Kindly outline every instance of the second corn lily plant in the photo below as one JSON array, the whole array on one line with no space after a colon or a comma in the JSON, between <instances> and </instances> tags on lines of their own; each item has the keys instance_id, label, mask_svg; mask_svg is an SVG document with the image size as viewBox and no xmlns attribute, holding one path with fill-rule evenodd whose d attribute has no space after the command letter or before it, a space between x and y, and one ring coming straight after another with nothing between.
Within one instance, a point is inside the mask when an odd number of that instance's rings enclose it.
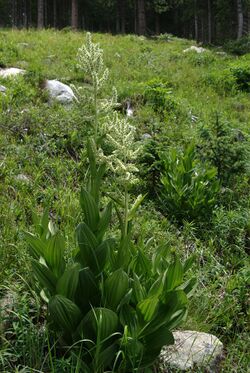
<instances>
[{"instance_id":1,"label":"second corn lily plant","mask_svg":"<svg viewBox=\"0 0 250 373\"><path fill-rule=\"evenodd\" d=\"M133 219L144 197L139 197L130 207L129 187L135 170L130 158L118 158L118 144L114 144L114 151L106 156L100 146L100 140L96 141L98 132L98 115L95 107L94 136L89 138L86 146L89 165L87 186L81 190L80 205L82 212L82 222L75 228L78 246L77 250L72 250L72 257L69 264L65 260L65 247L63 235L52 225L45 213L37 227L37 234L25 233L32 256L32 267L40 288L41 295L48 305L48 326L57 333L62 348L77 359L79 371L87 373L120 372L153 372L155 362L163 346L174 343L172 330L177 327L187 314L188 299L191 294L196 282L195 278L184 279L185 273L191 268L193 257L182 264L176 255L171 257L166 246L159 247L151 258L145 252L144 248L135 244L133 240L132 229ZM115 172L120 164L120 171L117 176L121 186L123 181L123 196L119 195L119 205L114 197L105 207L102 202L102 188L104 177L108 170ZM120 237L111 237L110 228L113 223L113 209L118 214ZM87 47L92 45L91 35L87 35ZM92 47L92 54L100 50ZM94 99L97 104L96 91ZM116 116L116 126L119 120ZM127 127L131 134L131 128Z\"/></svg>"}]
</instances>

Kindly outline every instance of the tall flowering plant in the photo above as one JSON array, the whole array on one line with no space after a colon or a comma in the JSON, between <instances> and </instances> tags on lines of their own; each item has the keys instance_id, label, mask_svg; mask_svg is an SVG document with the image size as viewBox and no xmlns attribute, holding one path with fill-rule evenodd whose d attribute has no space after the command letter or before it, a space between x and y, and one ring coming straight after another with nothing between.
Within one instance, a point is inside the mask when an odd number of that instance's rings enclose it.
<instances>
[{"instance_id":1,"label":"tall flowering plant","mask_svg":"<svg viewBox=\"0 0 250 373\"><path fill-rule=\"evenodd\" d=\"M29 244L32 257L32 264L34 276L40 287L42 297L48 303L48 326L57 333L61 345L77 362L78 369L86 373L122 372L153 372L155 362L163 346L174 343L172 331L186 316L188 300L195 283L194 277L184 281L185 275L192 263L192 258L182 264L177 256L171 258L166 247L159 248L151 259L147 257L143 250L133 243L130 226L143 197L139 197L133 205L129 205L129 189L135 180L137 169L134 163L138 151L134 140L135 128L125 119L112 112L100 122L97 108L93 135L86 144L89 163L88 184L81 192L80 201L82 220L76 229L77 248L72 251L72 259L66 263L64 252L64 239L45 215L38 226L37 234L26 233L26 238ZM111 172L116 177L122 201L118 204L123 207L123 213L115 206L120 224L121 235L119 240L111 236L110 227L113 223L112 200L103 207L102 198L102 186L105 174ZM98 105L97 90L97 77L100 71L104 71L99 48L93 44L88 34L87 43L80 51L88 52L86 59L80 58L81 66L90 72L96 87L93 91L93 100ZM97 137L101 132L109 146L109 151L105 151L105 142L101 146ZM91 52L95 62L91 65ZM100 57L94 58L97 51Z\"/></svg>"}]
</instances>

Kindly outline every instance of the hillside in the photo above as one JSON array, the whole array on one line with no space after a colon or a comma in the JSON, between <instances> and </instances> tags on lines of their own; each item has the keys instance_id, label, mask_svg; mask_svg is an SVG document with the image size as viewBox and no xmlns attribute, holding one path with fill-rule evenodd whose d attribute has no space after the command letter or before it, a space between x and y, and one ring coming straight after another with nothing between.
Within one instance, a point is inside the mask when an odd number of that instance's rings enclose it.
<instances>
[{"instance_id":1,"label":"hillside","mask_svg":"<svg viewBox=\"0 0 250 373\"><path fill-rule=\"evenodd\" d=\"M99 42L103 52L104 64L108 67L110 75L98 99L101 105L112 93L113 86L117 88L118 104L115 110L122 118L126 116L126 110L131 109L130 124L136 127L135 141L143 149L136 158L137 178L131 189L131 199L140 194L147 194L136 216L132 233L134 245L143 245L147 259L152 257L160 245L165 244L171 253L176 253L184 260L195 253L195 262L187 278L197 276L197 288L190 299L188 316L179 329L190 329L213 333L224 342L226 352L221 372L246 372L248 368L249 334L249 262L250 228L249 192L250 54L237 57L224 52L222 48L212 48L201 51L188 50L195 42L164 35L150 39L133 35L117 36L106 34L93 34L93 42ZM41 371L70 372L70 360L48 345L47 332L43 326L46 312L44 304L40 300L32 272L30 256L24 232L34 232L34 212L40 216L47 207L50 217L63 233L66 243L66 257L69 261L76 246L75 227L80 222L79 195L81 187L85 186L88 166L86 151L87 140L91 131L91 120L88 96L91 91L91 80L78 65L77 51L85 41L85 34L79 32L0 30L0 68L14 67L26 70L26 74L7 79L0 76L0 85L7 89L0 96L0 298L10 292L15 294L15 306L7 326L8 333L2 339L0 354L0 372L21 372ZM55 79L72 86L78 100L66 106L50 99L45 87L46 81ZM115 194L119 186L109 173L104 186L104 201L108 200L110 191ZM113 212L111 232L117 236L117 219ZM191 182L186 181L191 176Z\"/></svg>"}]
</instances>

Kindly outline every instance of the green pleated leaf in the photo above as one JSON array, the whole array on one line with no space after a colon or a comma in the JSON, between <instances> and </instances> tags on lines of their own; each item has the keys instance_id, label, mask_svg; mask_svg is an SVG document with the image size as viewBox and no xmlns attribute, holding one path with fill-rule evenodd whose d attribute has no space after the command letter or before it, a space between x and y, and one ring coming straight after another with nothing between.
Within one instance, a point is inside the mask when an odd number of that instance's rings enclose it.
<instances>
[{"instance_id":1,"label":"green pleated leaf","mask_svg":"<svg viewBox=\"0 0 250 373\"><path fill-rule=\"evenodd\" d=\"M88 313L81 322L78 327L78 331L82 338L87 338L92 340L96 342L98 340L103 341L110 337L114 333L118 331L118 327L119 323L117 314L111 310L106 308L92 308Z\"/></svg>"},{"instance_id":2,"label":"green pleated leaf","mask_svg":"<svg viewBox=\"0 0 250 373\"><path fill-rule=\"evenodd\" d=\"M140 312L140 313L143 318L145 322L150 322L154 316L158 308L159 304L159 302L158 297L152 297L144 300L137 305L137 311Z\"/></svg>"},{"instance_id":3,"label":"green pleated leaf","mask_svg":"<svg viewBox=\"0 0 250 373\"><path fill-rule=\"evenodd\" d=\"M48 267L40 263L35 260L31 260L33 261L31 262L34 273L36 277L39 282L42 289L44 288L48 290L52 294L56 293L55 292L56 286L56 282L57 280L55 276Z\"/></svg>"},{"instance_id":4,"label":"green pleated leaf","mask_svg":"<svg viewBox=\"0 0 250 373\"><path fill-rule=\"evenodd\" d=\"M183 280L183 267L178 257L176 257L174 261L170 264L168 269L166 275L164 286L164 290L171 290L175 288L181 284Z\"/></svg>"},{"instance_id":5,"label":"green pleated leaf","mask_svg":"<svg viewBox=\"0 0 250 373\"><path fill-rule=\"evenodd\" d=\"M77 287L78 287L80 265L77 264L70 268L67 268L63 274L59 279L57 283L56 290L58 294L62 295L71 300L74 300Z\"/></svg>"},{"instance_id":6,"label":"green pleated leaf","mask_svg":"<svg viewBox=\"0 0 250 373\"><path fill-rule=\"evenodd\" d=\"M88 268L84 268L79 271L79 278L78 285L75 296L75 300L81 309L85 311L89 309L92 305L93 306L97 305L100 299L100 291L98 287L98 284L94 275L90 269Z\"/></svg>"},{"instance_id":7,"label":"green pleated leaf","mask_svg":"<svg viewBox=\"0 0 250 373\"><path fill-rule=\"evenodd\" d=\"M110 223L112 214L112 202L110 202L105 208L102 212L101 215L99 222L98 229L97 233L98 239L102 239Z\"/></svg>"},{"instance_id":8,"label":"green pleated leaf","mask_svg":"<svg viewBox=\"0 0 250 373\"><path fill-rule=\"evenodd\" d=\"M153 333L150 334L144 338L144 347L145 345L143 357L140 363L140 367L145 367L153 365L157 357L158 357L163 346L166 346L174 344L174 339L173 335L169 330L169 329L165 327L161 327Z\"/></svg>"},{"instance_id":9,"label":"green pleated leaf","mask_svg":"<svg viewBox=\"0 0 250 373\"><path fill-rule=\"evenodd\" d=\"M146 194L144 195L139 195L136 199L130 210L128 214L128 221L132 220L132 218L133 220L138 209L142 203L146 196Z\"/></svg>"},{"instance_id":10,"label":"green pleated leaf","mask_svg":"<svg viewBox=\"0 0 250 373\"><path fill-rule=\"evenodd\" d=\"M30 249L32 256L38 259L40 256L44 256L44 255L46 248L46 244L39 238L28 232L24 232L24 235L26 240L30 246Z\"/></svg>"},{"instance_id":11,"label":"green pleated leaf","mask_svg":"<svg viewBox=\"0 0 250 373\"><path fill-rule=\"evenodd\" d=\"M111 309L116 310L116 309L123 298L128 291L129 289L129 280L128 276L122 269L118 269L118 270L112 273L106 280L104 284L104 289L105 299L106 305L110 307Z\"/></svg>"},{"instance_id":12,"label":"green pleated leaf","mask_svg":"<svg viewBox=\"0 0 250 373\"><path fill-rule=\"evenodd\" d=\"M145 338L146 345L148 346L147 351L148 352L150 352L150 349L157 349L161 350L163 346L171 345L175 343L174 338L172 332L166 327L161 327L152 333L147 335Z\"/></svg>"},{"instance_id":13,"label":"green pleated leaf","mask_svg":"<svg viewBox=\"0 0 250 373\"><path fill-rule=\"evenodd\" d=\"M183 290L176 290L174 291L170 291L165 294L163 300L159 302L157 309L152 320L145 325L141 332L141 335L145 336L154 332L161 327L168 326L168 324L176 313L180 313L186 311L187 303L187 297Z\"/></svg>"},{"instance_id":14,"label":"green pleated leaf","mask_svg":"<svg viewBox=\"0 0 250 373\"><path fill-rule=\"evenodd\" d=\"M44 257L48 265L57 277L61 276L64 271L65 267L64 255L65 247L65 242L63 236L59 233L61 232L57 232L57 233L48 239L47 242L46 248L44 253Z\"/></svg>"},{"instance_id":15,"label":"green pleated leaf","mask_svg":"<svg viewBox=\"0 0 250 373\"><path fill-rule=\"evenodd\" d=\"M95 257L95 250L98 245L98 242L96 238L88 226L84 223L80 223L77 228L76 231L77 239L80 250L80 255L82 263L85 266L90 266L93 261L93 257Z\"/></svg>"},{"instance_id":16,"label":"green pleated leaf","mask_svg":"<svg viewBox=\"0 0 250 373\"><path fill-rule=\"evenodd\" d=\"M146 294L144 289L140 282L139 277L135 274L134 273L133 282L133 296L135 303L140 303L142 301L146 298Z\"/></svg>"},{"instance_id":17,"label":"green pleated leaf","mask_svg":"<svg viewBox=\"0 0 250 373\"><path fill-rule=\"evenodd\" d=\"M138 318L136 312L130 305L126 304L125 304L121 307L119 315L119 319L124 329L127 325L130 335L135 335L138 327Z\"/></svg>"},{"instance_id":18,"label":"green pleated leaf","mask_svg":"<svg viewBox=\"0 0 250 373\"><path fill-rule=\"evenodd\" d=\"M178 288L182 289L184 291L188 298L191 297L196 288L197 282L197 281L196 277L193 277L187 281Z\"/></svg>"},{"instance_id":19,"label":"green pleated leaf","mask_svg":"<svg viewBox=\"0 0 250 373\"><path fill-rule=\"evenodd\" d=\"M196 258L196 255L191 255L185 262L183 268L185 274L189 269L190 269L194 262Z\"/></svg>"},{"instance_id":20,"label":"green pleated leaf","mask_svg":"<svg viewBox=\"0 0 250 373\"><path fill-rule=\"evenodd\" d=\"M73 334L76 328L80 321L81 317L81 312L77 305L70 300L65 297L61 295L55 295L49 300L48 309L50 316L53 321L57 326L59 330Z\"/></svg>"},{"instance_id":21,"label":"green pleated leaf","mask_svg":"<svg viewBox=\"0 0 250 373\"><path fill-rule=\"evenodd\" d=\"M81 190L80 198L80 202L82 210L83 210L86 223L92 231L96 231L99 220L99 215L98 206L95 201L91 194L89 193L84 189Z\"/></svg>"}]
</instances>

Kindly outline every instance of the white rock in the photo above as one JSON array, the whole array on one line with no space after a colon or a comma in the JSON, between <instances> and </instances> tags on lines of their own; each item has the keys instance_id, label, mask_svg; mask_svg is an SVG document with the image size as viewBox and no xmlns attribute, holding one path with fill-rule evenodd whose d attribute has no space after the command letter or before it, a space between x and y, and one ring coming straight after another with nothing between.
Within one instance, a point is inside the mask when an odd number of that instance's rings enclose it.
<instances>
[{"instance_id":1,"label":"white rock","mask_svg":"<svg viewBox=\"0 0 250 373\"><path fill-rule=\"evenodd\" d=\"M151 139L153 137L148 133L144 133L144 135L143 133L141 137L142 139L143 140Z\"/></svg>"},{"instance_id":2,"label":"white rock","mask_svg":"<svg viewBox=\"0 0 250 373\"><path fill-rule=\"evenodd\" d=\"M20 42L22 43L18 43L18 46L26 48L27 47L29 47L29 44L25 42Z\"/></svg>"},{"instance_id":3,"label":"white rock","mask_svg":"<svg viewBox=\"0 0 250 373\"><path fill-rule=\"evenodd\" d=\"M5 78L14 77L18 75L23 75L25 72L25 70L17 68L3 68L5 69L0 69L0 76L1 78Z\"/></svg>"},{"instance_id":4,"label":"white rock","mask_svg":"<svg viewBox=\"0 0 250 373\"><path fill-rule=\"evenodd\" d=\"M59 81L55 80L47 80L45 83L45 88L49 93L50 98L54 99L59 102L63 104L68 104L73 102L76 98L73 91L68 85L64 84Z\"/></svg>"},{"instance_id":5,"label":"white rock","mask_svg":"<svg viewBox=\"0 0 250 373\"><path fill-rule=\"evenodd\" d=\"M30 181L29 177L23 174L18 174L20 175L17 175L15 179L17 180L15 181L18 181L28 184Z\"/></svg>"},{"instance_id":6,"label":"white rock","mask_svg":"<svg viewBox=\"0 0 250 373\"><path fill-rule=\"evenodd\" d=\"M205 48L195 46L191 46L191 47L184 50L183 52L185 53L193 51L197 53L203 53L207 51Z\"/></svg>"},{"instance_id":7,"label":"white rock","mask_svg":"<svg viewBox=\"0 0 250 373\"><path fill-rule=\"evenodd\" d=\"M193 331L177 331L173 333L175 341L174 346L167 346L162 349L160 356L160 372L168 372L172 368L184 371L190 369L203 367L211 373L216 371L214 367L218 366L218 362L223 359L223 345L218 338L210 334Z\"/></svg>"},{"instance_id":8,"label":"white rock","mask_svg":"<svg viewBox=\"0 0 250 373\"><path fill-rule=\"evenodd\" d=\"M0 92L5 93L6 91L6 87L2 85L0 85Z\"/></svg>"}]
</instances>

